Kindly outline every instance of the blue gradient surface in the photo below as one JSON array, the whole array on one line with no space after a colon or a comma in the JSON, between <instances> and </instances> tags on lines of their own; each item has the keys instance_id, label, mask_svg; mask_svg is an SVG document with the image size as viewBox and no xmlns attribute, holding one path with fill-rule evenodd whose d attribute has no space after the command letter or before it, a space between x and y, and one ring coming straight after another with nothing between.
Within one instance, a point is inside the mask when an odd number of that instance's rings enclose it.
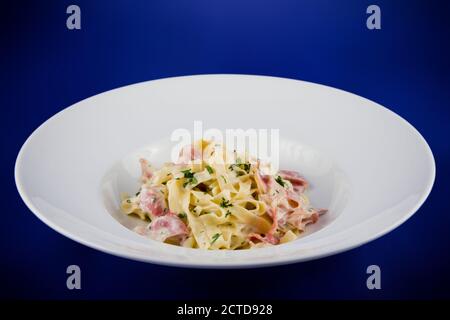
<instances>
[{"instance_id":1,"label":"blue gradient surface","mask_svg":"<svg viewBox=\"0 0 450 320\"><path fill-rule=\"evenodd\" d=\"M188 299L200 298L333 299L450 298L450 219L449 190L450 152L449 148L450 92L450 1L367 1L347 0L271 1L257 0L85 1L5 1L0 8L0 49L1 165L2 217L0 221L0 298L81 299L91 298ZM39 221L26 207L15 189L13 167L18 151L31 132L52 115L79 100L116 87L163 77L207 73L237 73L271 75L311 81L347 90L380 103L406 119L420 131L432 148L436 160L437 176L433 191L421 209L407 222L391 233L362 247L334 256L305 263L262 269L232 270L200 270L165 267L130 261L95 251L63 237ZM70 32L66 27L66 7L74 3L82 8L82 30ZM370 31L365 26L367 5L379 4L382 11L382 30ZM78 264L82 271L82 291L69 291L66 287L66 266ZM382 271L382 290L369 291L366 287L366 266L378 264Z\"/></svg>"}]
</instances>

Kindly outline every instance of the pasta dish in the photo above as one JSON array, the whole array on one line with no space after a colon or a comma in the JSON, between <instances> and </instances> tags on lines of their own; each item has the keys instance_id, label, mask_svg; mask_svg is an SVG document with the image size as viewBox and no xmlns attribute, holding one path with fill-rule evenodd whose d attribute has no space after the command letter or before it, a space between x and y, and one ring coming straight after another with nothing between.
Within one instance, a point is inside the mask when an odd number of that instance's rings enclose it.
<instances>
[{"instance_id":1,"label":"pasta dish","mask_svg":"<svg viewBox=\"0 0 450 320\"><path fill-rule=\"evenodd\" d=\"M156 171L144 158L140 160L142 173L140 190L133 196L124 198L121 203L121 209L126 214L132 214L150 223L145 227L136 227L134 231L149 238L159 241L191 248L210 249L249 249L286 243L299 237L308 224L315 223L326 210L312 207L304 192L308 187L308 182L296 171L281 170L274 175L264 173L264 165L258 160L253 159L246 155L239 155L226 149L224 145L209 141L201 140L181 149L179 161L167 163Z\"/></svg>"}]
</instances>

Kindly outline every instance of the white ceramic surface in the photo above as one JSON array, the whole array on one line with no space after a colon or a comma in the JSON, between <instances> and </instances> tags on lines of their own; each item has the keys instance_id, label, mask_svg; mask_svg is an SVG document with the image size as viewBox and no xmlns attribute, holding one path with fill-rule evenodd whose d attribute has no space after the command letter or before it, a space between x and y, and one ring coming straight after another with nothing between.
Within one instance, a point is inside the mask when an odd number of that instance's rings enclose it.
<instances>
[{"instance_id":1,"label":"white ceramic surface","mask_svg":"<svg viewBox=\"0 0 450 320\"><path fill-rule=\"evenodd\" d=\"M141 83L109 91L82 101L60 112L41 125L26 141L17 158L15 169L16 184L22 198L31 211L50 227L76 241L105 252L132 259L170 265L198 267L255 267L303 261L333 254L358 246L376 238L395 228L415 213L431 191L435 175L435 163L430 149L420 134L407 122L389 110L371 101L337 89L311 83L280 78L242 75L201 75L165 79ZM206 128L280 128L280 167L301 171L311 183L310 197L315 206L329 208L329 212L301 238L291 243L254 250L228 251L208 251L178 247L149 240L130 231L140 221L122 214L118 210L121 192L134 193L138 187L139 165L137 160L141 155L158 164L169 159L171 132L177 128L192 129L194 120L202 120Z\"/></svg>"}]
</instances>

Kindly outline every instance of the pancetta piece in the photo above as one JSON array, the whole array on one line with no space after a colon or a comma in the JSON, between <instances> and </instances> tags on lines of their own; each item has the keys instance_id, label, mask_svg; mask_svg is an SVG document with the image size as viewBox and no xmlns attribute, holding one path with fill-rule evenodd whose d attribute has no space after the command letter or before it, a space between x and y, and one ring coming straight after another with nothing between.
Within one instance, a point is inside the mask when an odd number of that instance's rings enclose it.
<instances>
[{"instance_id":1,"label":"pancetta piece","mask_svg":"<svg viewBox=\"0 0 450 320\"><path fill-rule=\"evenodd\" d=\"M164 214L167 208L164 197L162 193L160 188L156 187L144 187L140 190L140 203L139 205L142 211L149 213L154 217L160 216Z\"/></svg>"},{"instance_id":2,"label":"pancetta piece","mask_svg":"<svg viewBox=\"0 0 450 320\"><path fill-rule=\"evenodd\" d=\"M149 226L149 237L155 240L163 242L169 238L178 236L183 238L188 235L188 230L186 226L183 222L179 217L172 213L168 213L168 214L158 217L151 222Z\"/></svg>"},{"instance_id":3,"label":"pancetta piece","mask_svg":"<svg viewBox=\"0 0 450 320\"><path fill-rule=\"evenodd\" d=\"M308 183L298 172L289 170L282 170L278 172L282 179L289 181L292 184L294 191L300 193L304 192L307 187L308 187Z\"/></svg>"},{"instance_id":4,"label":"pancetta piece","mask_svg":"<svg viewBox=\"0 0 450 320\"><path fill-rule=\"evenodd\" d=\"M149 180L150 180L153 175L151 168L147 160L145 159L140 159L139 162L140 162L141 170L141 180L144 184L145 183Z\"/></svg>"}]
</instances>

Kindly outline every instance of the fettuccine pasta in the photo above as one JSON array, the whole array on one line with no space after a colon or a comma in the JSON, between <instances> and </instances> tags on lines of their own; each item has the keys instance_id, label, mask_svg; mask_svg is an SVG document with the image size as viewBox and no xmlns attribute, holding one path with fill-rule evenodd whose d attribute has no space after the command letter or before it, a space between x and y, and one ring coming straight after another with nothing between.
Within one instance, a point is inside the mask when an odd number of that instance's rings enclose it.
<instances>
[{"instance_id":1,"label":"fettuccine pasta","mask_svg":"<svg viewBox=\"0 0 450 320\"><path fill-rule=\"evenodd\" d=\"M154 170L145 159L141 159L142 177L142 186L135 196L122 199L121 208L125 214L132 214L149 222L148 227L139 227L134 230L138 233L155 240L191 248L212 249L246 249L279 244L294 240L304 231L307 224L315 223L326 210L313 208L304 193L309 183L297 172L282 170L275 175L267 175L263 173L261 164L244 156L239 157L235 152L229 152L222 144L201 140L182 149L178 163L167 163L158 170Z\"/></svg>"}]
</instances>

